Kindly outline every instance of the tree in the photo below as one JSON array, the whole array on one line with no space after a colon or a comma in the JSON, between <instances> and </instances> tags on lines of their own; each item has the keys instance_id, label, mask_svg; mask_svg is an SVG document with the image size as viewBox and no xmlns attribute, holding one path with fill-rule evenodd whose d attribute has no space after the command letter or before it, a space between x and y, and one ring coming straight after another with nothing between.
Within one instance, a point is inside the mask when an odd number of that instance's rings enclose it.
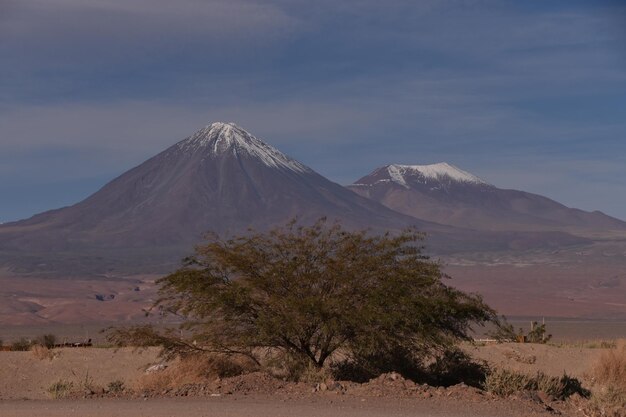
<instances>
[{"instance_id":1,"label":"tree","mask_svg":"<svg viewBox=\"0 0 626 417\"><path fill-rule=\"evenodd\" d=\"M506 317L502 316L493 320L494 330L488 334L499 342L515 342L513 341L524 343L547 343L552 338L552 334L547 334L546 323L540 324L534 320L531 323L530 329L526 334L523 328L520 327L518 332L516 333L513 325L507 321Z\"/></svg>"},{"instance_id":2,"label":"tree","mask_svg":"<svg viewBox=\"0 0 626 417\"><path fill-rule=\"evenodd\" d=\"M312 226L298 226L295 221L266 233L255 233L224 240L212 235L206 244L197 247L195 255L186 260L183 267L158 281L161 297L156 304L162 311L183 315L188 321L185 326L194 333L190 339L172 338L173 334L159 335L144 327L118 334L118 340L150 339L174 352L183 354L198 351L246 355L258 362L264 349L278 350L315 367L322 367L333 354L339 351L361 366L379 369L381 364L394 369L407 360L418 363L424 355L443 351L461 339L467 339L471 324L492 320L496 314L476 295L469 295L445 285L441 265L422 254L423 235L411 229L395 234L372 235L366 231L350 232L337 224L331 225L322 219Z\"/></svg>"}]
</instances>

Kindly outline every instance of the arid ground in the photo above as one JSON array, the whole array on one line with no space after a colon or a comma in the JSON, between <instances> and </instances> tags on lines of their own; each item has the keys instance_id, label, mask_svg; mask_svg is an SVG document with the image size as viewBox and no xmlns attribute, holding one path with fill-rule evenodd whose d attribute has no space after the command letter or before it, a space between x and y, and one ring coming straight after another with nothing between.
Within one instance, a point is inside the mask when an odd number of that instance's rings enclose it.
<instances>
[{"instance_id":1,"label":"arid ground","mask_svg":"<svg viewBox=\"0 0 626 417\"><path fill-rule=\"evenodd\" d=\"M331 415L344 416L543 416L553 415L552 406L564 415L577 415L575 403L552 403L548 405L536 399L520 397L502 399L470 387L454 386L446 389L422 386L392 375L382 376L365 384L343 383L342 389L316 389L314 383L287 383L256 374L211 381L200 392L189 389L163 391L163 395L141 394L141 388L153 383L156 373L145 374L150 365L162 363L155 348L144 350L101 348L65 348L52 350L43 356L33 352L0 352L0 413L3 417L16 416L92 416L97 417L127 415L132 416L323 416ZM559 376L565 372L590 385L589 369L605 349L600 347L555 346L508 343L504 344L464 347L477 360L486 360L492 365L532 374L540 370L548 375ZM59 381L70 382L77 393L73 399L51 399L50 386ZM120 381L128 388L135 390L136 394L117 398L97 394L114 381Z\"/></svg>"},{"instance_id":2,"label":"arid ground","mask_svg":"<svg viewBox=\"0 0 626 417\"><path fill-rule=\"evenodd\" d=\"M623 323L626 319L626 245L620 240L612 241L608 240L583 249L573 248L550 252L517 251L513 253L479 253L443 259L446 273L452 277L446 283L462 290L481 294L487 303L506 316L606 321L608 327L617 322L616 334L578 335L578 338L595 338L624 337ZM0 269L0 326L76 324L135 322L147 320L143 311L151 306L157 295L155 281L160 276L150 275L71 278L36 275L20 275Z\"/></svg>"}]
</instances>

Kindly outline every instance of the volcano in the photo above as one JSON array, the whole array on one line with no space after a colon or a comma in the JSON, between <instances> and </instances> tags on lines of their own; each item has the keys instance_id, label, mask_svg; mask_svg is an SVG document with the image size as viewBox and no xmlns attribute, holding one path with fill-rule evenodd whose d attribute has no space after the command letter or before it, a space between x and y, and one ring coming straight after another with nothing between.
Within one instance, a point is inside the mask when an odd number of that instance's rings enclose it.
<instances>
[{"instance_id":1,"label":"volcano","mask_svg":"<svg viewBox=\"0 0 626 417\"><path fill-rule=\"evenodd\" d=\"M240 233L250 228L264 230L295 218L303 224L311 223L324 216L349 228L368 228L384 230L398 230L412 223L423 229L437 227L393 211L377 203L359 196L318 174L310 168L287 156L234 124L217 122L207 126L110 182L97 192L75 205L39 214L29 219L0 225L0 254L12 263L36 265L53 270L66 269L67 260L79 270L92 267L101 271L103 263L109 269L116 269L118 265L170 264L178 262L183 255L190 253L206 232L211 231L223 235Z\"/></svg>"},{"instance_id":2,"label":"volcano","mask_svg":"<svg viewBox=\"0 0 626 417\"><path fill-rule=\"evenodd\" d=\"M0 266L16 272L85 276L89 275L126 276L131 274L160 273L171 271L184 255L189 255L207 232L214 232L222 237L244 233L250 229L263 231L295 219L301 224L311 224L322 217L338 222L347 229L369 229L373 232L397 231L412 226L428 234L427 248L434 254L568 246L588 243L585 239L559 232L483 232L441 224L419 218L419 213L403 214L365 197L329 180L232 123L217 122L207 126L110 182L97 192L75 205L42 213L21 221L0 225ZM403 190L408 186L400 183Z\"/></svg>"},{"instance_id":3,"label":"volcano","mask_svg":"<svg viewBox=\"0 0 626 417\"><path fill-rule=\"evenodd\" d=\"M582 236L593 236L603 232L626 231L626 223L597 211L590 212L568 207L543 196L522 191L497 188L476 176L446 163L439 163L430 165L388 165L375 170L348 187L360 195L371 199L399 212L421 219L457 227L488 231L558 231L576 234Z\"/></svg>"}]
</instances>

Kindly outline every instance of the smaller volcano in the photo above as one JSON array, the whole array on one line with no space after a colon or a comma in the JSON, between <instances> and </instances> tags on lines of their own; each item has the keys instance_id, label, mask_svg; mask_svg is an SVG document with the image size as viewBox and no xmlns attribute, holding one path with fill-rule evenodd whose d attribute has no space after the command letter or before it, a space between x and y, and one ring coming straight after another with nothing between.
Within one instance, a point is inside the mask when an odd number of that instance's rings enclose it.
<instances>
[{"instance_id":1,"label":"smaller volcano","mask_svg":"<svg viewBox=\"0 0 626 417\"><path fill-rule=\"evenodd\" d=\"M626 231L626 223L599 212L589 212L567 207L546 197L521 191L500 189L465 171L446 163L429 165L388 165L377 169L348 187L358 194L371 199L399 212L425 220L458 227L487 231L558 231L578 234L584 236L615 230Z\"/></svg>"}]
</instances>

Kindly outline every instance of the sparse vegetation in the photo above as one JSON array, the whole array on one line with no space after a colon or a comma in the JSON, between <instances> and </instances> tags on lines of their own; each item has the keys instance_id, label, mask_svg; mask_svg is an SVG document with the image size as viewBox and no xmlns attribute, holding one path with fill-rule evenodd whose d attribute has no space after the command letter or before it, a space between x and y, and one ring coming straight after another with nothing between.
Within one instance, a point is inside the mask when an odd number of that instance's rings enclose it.
<instances>
[{"instance_id":1,"label":"sparse vegetation","mask_svg":"<svg viewBox=\"0 0 626 417\"><path fill-rule=\"evenodd\" d=\"M11 350L16 351L29 351L32 345L31 341L23 337L18 340L12 343L11 348Z\"/></svg>"},{"instance_id":2,"label":"sparse vegetation","mask_svg":"<svg viewBox=\"0 0 626 417\"><path fill-rule=\"evenodd\" d=\"M31 347L31 351L34 357L40 360L50 360L54 359L55 355L53 351L50 349L41 345L37 344Z\"/></svg>"},{"instance_id":3,"label":"sparse vegetation","mask_svg":"<svg viewBox=\"0 0 626 417\"><path fill-rule=\"evenodd\" d=\"M595 339L597 340L588 340L566 341L552 342L548 343L552 346L559 347L581 348L588 349L608 349L614 348L618 345L615 340Z\"/></svg>"},{"instance_id":4,"label":"sparse vegetation","mask_svg":"<svg viewBox=\"0 0 626 417\"><path fill-rule=\"evenodd\" d=\"M467 340L471 324L493 320L496 314L477 295L467 294L447 286L439 263L430 260L421 252L423 235L411 229L396 235L389 234L372 236L365 231L349 232L337 225L330 226L322 219L313 226L301 227L294 222L266 233L252 233L224 241L213 235L178 271L159 280L161 296L156 305L161 311L181 315L187 319L186 329L192 331L192 337L183 339L173 333L162 334L149 327L116 330L109 339L119 344L159 344L165 349L166 355L185 356L195 352L209 352L232 356L245 356L260 365L264 351L271 348L291 357L294 363L307 363L321 370L333 354L340 350L351 364L373 374L395 371L413 379L421 371L425 358L437 357L461 340Z\"/></svg>"},{"instance_id":5,"label":"sparse vegetation","mask_svg":"<svg viewBox=\"0 0 626 417\"><path fill-rule=\"evenodd\" d=\"M626 417L626 392L620 388L608 386L609 387L602 387L599 391L594 392L590 402L586 406L584 410L587 417Z\"/></svg>"},{"instance_id":6,"label":"sparse vegetation","mask_svg":"<svg viewBox=\"0 0 626 417\"><path fill-rule=\"evenodd\" d=\"M614 348L609 350L601 355L593 370L593 375L596 381L600 384L620 388L626 391L626 340L622 340L616 344Z\"/></svg>"},{"instance_id":7,"label":"sparse vegetation","mask_svg":"<svg viewBox=\"0 0 626 417\"><path fill-rule=\"evenodd\" d=\"M584 397L589 396L589 391L583 388L580 381L565 374L561 377L551 377L540 372L533 376L504 369L491 369L487 374L483 387L487 391L499 396L506 397L517 392L526 391L540 391L559 399L564 399L576 393Z\"/></svg>"},{"instance_id":8,"label":"sparse vegetation","mask_svg":"<svg viewBox=\"0 0 626 417\"><path fill-rule=\"evenodd\" d=\"M590 416L595 416L622 417L626 416L626 340L620 340L614 348L603 353L593 368L592 375L597 385L587 411Z\"/></svg>"},{"instance_id":9,"label":"sparse vegetation","mask_svg":"<svg viewBox=\"0 0 626 417\"><path fill-rule=\"evenodd\" d=\"M194 354L185 356L171 364L167 368L146 374L141 377L138 383L137 389L157 392L178 387L187 384L201 383L217 378L230 377L253 371L257 369L254 363L248 359L242 357L234 358L224 355L202 354Z\"/></svg>"},{"instance_id":10,"label":"sparse vegetation","mask_svg":"<svg viewBox=\"0 0 626 417\"><path fill-rule=\"evenodd\" d=\"M35 343L40 345L46 348L51 349L55 347L56 342L57 338L54 334L44 334L36 339Z\"/></svg>"},{"instance_id":11,"label":"sparse vegetation","mask_svg":"<svg viewBox=\"0 0 626 417\"><path fill-rule=\"evenodd\" d=\"M504 342L538 343L547 343L552 337L552 335L547 333L545 322L541 324L535 321L531 322L530 329L527 333L522 327L516 332L512 324L508 323L507 319L503 316L498 318L494 321L495 325L495 329L489 333L489 336L499 341Z\"/></svg>"},{"instance_id":12,"label":"sparse vegetation","mask_svg":"<svg viewBox=\"0 0 626 417\"><path fill-rule=\"evenodd\" d=\"M450 349L434 361L427 369L427 377L426 381L431 385L440 386L450 386L462 383L475 387L482 387L489 369L486 363L474 361L468 354L459 349Z\"/></svg>"},{"instance_id":13,"label":"sparse vegetation","mask_svg":"<svg viewBox=\"0 0 626 417\"><path fill-rule=\"evenodd\" d=\"M51 385L47 390L48 394L54 399L60 399L68 397L72 391L73 387L73 383L69 381L63 380L59 380Z\"/></svg>"},{"instance_id":14,"label":"sparse vegetation","mask_svg":"<svg viewBox=\"0 0 626 417\"><path fill-rule=\"evenodd\" d=\"M92 376L90 375L89 370L86 370L85 375L84 377L79 380L79 389L85 393L92 394L95 390L95 386L94 381Z\"/></svg>"},{"instance_id":15,"label":"sparse vegetation","mask_svg":"<svg viewBox=\"0 0 626 417\"><path fill-rule=\"evenodd\" d=\"M112 394L119 394L125 391L125 386L124 382L119 380L114 380L116 381L111 381L107 386L107 392L111 393Z\"/></svg>"}]
</instances>

